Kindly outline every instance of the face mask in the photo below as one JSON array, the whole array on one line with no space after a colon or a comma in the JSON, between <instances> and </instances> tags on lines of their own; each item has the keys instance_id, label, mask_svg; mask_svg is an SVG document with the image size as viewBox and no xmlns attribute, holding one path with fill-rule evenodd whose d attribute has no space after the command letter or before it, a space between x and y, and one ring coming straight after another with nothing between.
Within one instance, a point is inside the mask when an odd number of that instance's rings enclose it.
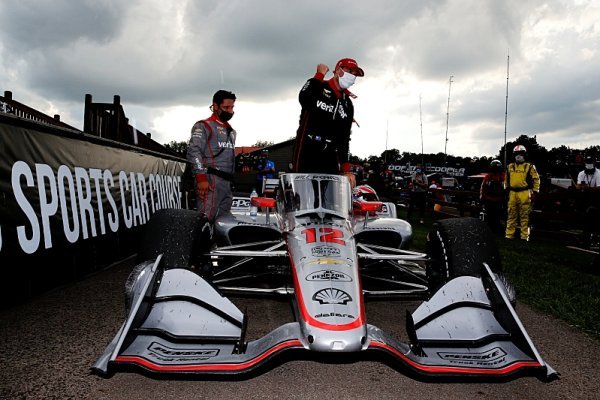
<instances>
[{"instance_id":1,"label":"face mask","mask_svg":"<svg viewBox=\"0 0 600 400\"><path fill-rule=\"evenodd\" d=\"M223 122L227 122L228 121L233 117L234 113L227 112L223 110L220 110L220 112L218 114L219 119Z\"/></svg>"},{"instance_id":2,"label":"face mask","mask_svg":"<svg viewBox=\"0 0 600 400\"><path fill-rule=\"evenodd\" d=\"M519 155L515 156L515 161L518 163L522 163L526 160L525 159L523 155Z\"/></svg>"},{"instance_id":3,"label":"face mask","mask_svg":"<svg viewBox=\"0 0 600 400\"><path fill-rule=\"evenodd\" d=\"M339 77L339 84L341 89L347 89L352 86L355 82L356 78L357 77L347 72L343 71L343 75Z\"/></svg>"},{"instance_id":4,"label":"face mask","mask_svg":"<svg viewBox=\"0 0 600 400\"><path fill-rule=\"evenodd\" d=\"M420 173L423 171L420 169L416 169L416 173Z\"/></svg>"},{"instance_id":5,"label":"face mask","mask_svg":"<svg viewBox=\"0 0 600 400\"><path fill-rule=\"evenodd\" d=\"M590 171L590 172L594 170L595 168L594 164L585 164L585 167L586 171Z\"/></svg>"}]
</instances>

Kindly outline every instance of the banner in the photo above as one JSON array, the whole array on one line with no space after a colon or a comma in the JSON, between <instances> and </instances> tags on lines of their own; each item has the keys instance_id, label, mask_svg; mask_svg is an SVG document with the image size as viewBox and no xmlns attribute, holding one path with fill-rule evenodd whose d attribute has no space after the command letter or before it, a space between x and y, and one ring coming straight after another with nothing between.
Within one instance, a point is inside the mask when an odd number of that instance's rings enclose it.
<instances>
[{"instance_id":1,"label":"banner","mask_svg":"<svg viewBox=\"0 0 600 400\"><path fill-rule=\"evenodd\" d=\"M425 170L426 174L439 173L445 176L452 177L464 177L466 174L466 169L461 167L460 168L425 165ZM414 165L389 165L387 169L392 170L394 174L407 175L414 173L417 167Z\"/></svg>"},{"instance_id":2,"label":"banner","mask_svg":"<svg viewBox=\"0 0 600 400\"><path fill-rule=\"evenodd\" d=\"M186 161L127 149L114 142L82 134L80 139L75 133L49 129L41 125L16 121L5 122L0 120L0 272L22 278L36 270L41 270L40 263L59 263L62 268L73 270L66 275L78 276L101 261L105 264L116 261L118 256L135 253L136 248L122 249L127 241L127 246L139 239L140 227L147 223L153 213L162 208L183 208L182 179L186 166Z\"/></svg>"}]
</instances>

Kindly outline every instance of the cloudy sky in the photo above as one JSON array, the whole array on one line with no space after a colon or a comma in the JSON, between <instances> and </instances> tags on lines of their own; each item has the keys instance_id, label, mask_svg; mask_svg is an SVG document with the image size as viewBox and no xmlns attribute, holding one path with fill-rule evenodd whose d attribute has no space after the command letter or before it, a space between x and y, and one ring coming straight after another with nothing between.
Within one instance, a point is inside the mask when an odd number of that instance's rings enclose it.
<instances>
[{"instance_id":1,"label":"cloudy sky","mask_svg":"<svg viewBox=\"0 0 600 400\"><path fill-rule=\"evenodd\" d=\"M351 152L362 157L381 154L386 148L419 153L422 145L426 153L444 152L447 130L447 153L461 156L496 155L504 140L508 69L508 115L506 127L508 142L523 134L536 135L539 144L549 149L563 144L576 149L600 144L600 2L593 0L377 0L371 1L195 0L1 0L0 5L0 89L12 91L14 99L51 115L60 114L62 121L81 129L85 93L91 93L95 102L110 102L117 93L132 124L161 143L187 141L192 123L208 116L213 92L222 88L235 92L238 98L233 125L238 132L237 146L254 144L258 140L278 142L295 136L300 110L297 95L304 82L313 75L319 62L332 68L341 57L354 57L366 72L351 89L357 96L355 117L360 126L353 129Z\"/></svg>"}]
</instances>

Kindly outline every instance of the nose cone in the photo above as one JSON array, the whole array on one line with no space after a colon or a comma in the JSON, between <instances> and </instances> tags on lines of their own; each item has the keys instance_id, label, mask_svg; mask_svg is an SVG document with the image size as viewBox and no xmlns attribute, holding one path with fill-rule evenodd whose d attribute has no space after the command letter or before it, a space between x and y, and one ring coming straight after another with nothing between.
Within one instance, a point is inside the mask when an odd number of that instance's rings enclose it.
<instances>
[{"instance_id":1,"label":"nose cone","mask_svg":"<svg viewBox=\"0 0 600 400\"><path fill-rule=\"evenodd\" d=\"M311 335L308 336L309 348L314 351L325 352L356 352L361 351L366 341L366 333L363 329L359 329L348 332L335 332L327 331L315 332Z\"/></svg>"}]
</instances>

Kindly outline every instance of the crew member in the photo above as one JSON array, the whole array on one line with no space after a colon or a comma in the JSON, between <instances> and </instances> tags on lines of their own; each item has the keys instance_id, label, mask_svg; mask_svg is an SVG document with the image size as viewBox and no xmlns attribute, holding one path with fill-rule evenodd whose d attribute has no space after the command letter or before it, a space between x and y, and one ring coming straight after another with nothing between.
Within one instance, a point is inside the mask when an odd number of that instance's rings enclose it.
<instances>
[{"instance_id":1,"label":"crew member","mask_svg":"<svg viewBox=\"0 0 600 400\"><path fill-rule=\"evenodd\" d=\"M503 219L505 199L505 192L504 183L506 176L502 164L500 160L495 159L490 162L490 172L486 174L482 182L480 190L480 199L485 212L485 220L492 231L501 234L504 230L501 222Z\"/></svg>"},{"instance_id":2,"label":"crew member","mask_svg":"<svg viewBox=\"0 0 600 400\"><path fill-rule=\"evenodd\" d=\"M234 115L234 105L236 98L234 93L224 90L219 90L214 94L211 108L212 114L209 118L197 122L193 125L186 158L192 163L192 172L195 176L198 201L198 211L205 213L211 223L218 216L230 213L233 198L231 186L235 165L235 146L236 132L228 122Z\"/></svg>"},{"instance_id":3,"label":"crew member","mask_svg":"<svg viewBox=\"0 0 600 400\"><path fill-rule=\"evenodd\" d=\"M513 148L514 163L509 164L506 175L505 186L509 192L508 206L507 209L508 214L505 235L506 239L514 239L518 221L520 224L520 239L528 241L530 236L529 217L535 194L539 193L540 185L540 180L539 175L534 165L525 161L526 149L523 145L518 145Z\"/></svg>"}]
</instances>

